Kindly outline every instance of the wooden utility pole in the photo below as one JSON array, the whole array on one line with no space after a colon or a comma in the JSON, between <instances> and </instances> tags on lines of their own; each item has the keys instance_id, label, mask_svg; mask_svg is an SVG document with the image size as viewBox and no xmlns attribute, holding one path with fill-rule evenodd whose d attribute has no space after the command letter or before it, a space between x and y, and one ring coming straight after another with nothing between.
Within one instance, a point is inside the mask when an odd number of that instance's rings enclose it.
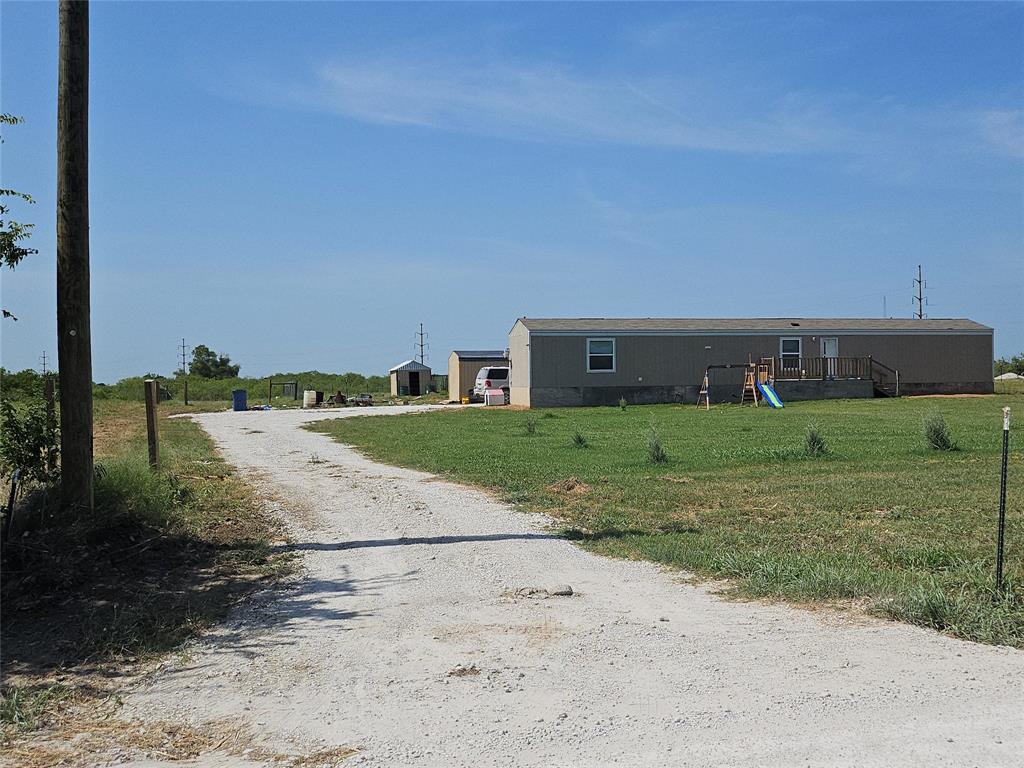
<instances>
[{"instance_id":1,"label":"wooden utility pole","mask_svg":"<svg viewBox=\"0 0 1024 768\"><path fill-rule=\"evenodd\" d=\"M88 165L89 6L87 0L59 0L59 69L57 123L57 317L61 439L61 486L64 505L78 512L92 513L93 508L93 429L90 310Z\"/></svg>"},{"instance_id":2,"label":"wooden utility pole","mask_svg":"<svg viewBox=\"0 0 1024 768\"><path fill-rule=\"evenodd\" d=\"M149 462L152 469L159 470L160 465L158 439L157 407L159 400L159 382L154 379L145 379L144 386Z\"/></svg>"}]
</instances>

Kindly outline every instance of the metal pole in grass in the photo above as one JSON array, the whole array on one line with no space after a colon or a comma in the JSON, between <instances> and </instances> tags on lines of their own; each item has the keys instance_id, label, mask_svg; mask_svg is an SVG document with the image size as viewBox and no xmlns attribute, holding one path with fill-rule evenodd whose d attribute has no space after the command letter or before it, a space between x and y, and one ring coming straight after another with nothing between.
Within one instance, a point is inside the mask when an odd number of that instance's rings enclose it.
<instances>
[{"instance_id":1,"label":"metal pole in grass","mask_svg":"<svg viewBox=\"0 0 1024 768\"><path fill-rule=\"evenodd\" d=\"M1002 594L1005 517L1006 494L1008 459L1009 428L1010 422L1010 407L1003 407L1003 434L998 523L996 571L996 595Z\"/></svg>"}]
</instances>

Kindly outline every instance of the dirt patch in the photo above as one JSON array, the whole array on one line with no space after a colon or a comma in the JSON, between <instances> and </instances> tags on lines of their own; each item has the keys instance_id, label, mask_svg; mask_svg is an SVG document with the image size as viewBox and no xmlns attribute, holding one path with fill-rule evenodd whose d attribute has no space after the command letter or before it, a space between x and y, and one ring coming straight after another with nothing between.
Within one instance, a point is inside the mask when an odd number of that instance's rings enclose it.
<instances>
[{"instance_id":1,"label":"dirt patch","mask_svg":"<svg viewBox=\"0 0 1024 768\"><path fill-rule=\"evenodd\" d=\"M937 398L941 399L956 398L990 398L994 395L984 394L974 394L964 393L962 394L939 394L917 395L906 396L909 398L914 399Z\"/></svg>"},{"instance_id":2,"label":"dirt patch","mask_svg":"<svg viewBox=\"0 0 1024 768\"><path fill-rule=\"evenodd\" d=\"M173 762L193 759L205 754L216 753L265 762L283 768L332 768L340 765L359 750L355 746L344 746L299 748L288 754L261 744L259 736L251 729L230 718L207 722L197 726L161 721L123 720L112 715L110 701L107 706L98 707L82 703L62 717L48 732L45 740L14 735L3 740L5 760L0 764L28 768L59 766L70 768L86 768L102 763L118 763L137 758L160 759Z\"/></svg>"},{"instance_id":3,"label":"dirt patch","mask_svg":"<svg viewBox=\"0 0 1024 768\"><path fill-rule=\"evenodd\" d=\"M576 477L570 477L552 484L546 487L550 492L558 494L582 496L586 494L592 489L589 485L583 482Z\"/></svg>"},{"instance_id":4,"label":"dirt patch","mask_svg":"<svg viewBox=\"0 0 1024 768\"><path fill-rule=\"evenodd\" d=\"M475 676L480 674L480 669L474 664L465 665L458 664L446 674L450 677L458 677Z\"/></svg>"},{"instance_id":5,"label":"dirt patch","mask_svg":"<svg viewBox=\"0 0 1024 768\"><path fill-rule=\"evenodd\" d=\"M546 618L537 623L522 624L468 623L437 628L432 637L438 640L455 643L470 641L476 646L485 638L503 638L516 635L527 648L539 648L547 645L565 633L566 629L561 623Z\"/></svg>"},{"instance_id":6,"label":"dirt patch","mask_svg":"<svg viewBox=\"0 0 1024 768\"><path fill-rule=\"evenodd\" d=\"M518 588L514 590L510 590L503 593L504 597L516 598L539 599L545 599L553 597L572 597L575 593L572 587L568 585L559 585L552 587L541 587L531 586Z\"/></svg>"}]
</instances>

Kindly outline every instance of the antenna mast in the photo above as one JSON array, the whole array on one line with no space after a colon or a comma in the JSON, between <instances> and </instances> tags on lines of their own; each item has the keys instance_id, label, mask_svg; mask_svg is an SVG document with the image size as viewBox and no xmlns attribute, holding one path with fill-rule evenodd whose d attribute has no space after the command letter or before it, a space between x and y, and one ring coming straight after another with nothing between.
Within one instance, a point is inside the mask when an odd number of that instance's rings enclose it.
<instances>
[{"instance_id":1,"label":"antenna mast","mask_svg":"<svg viewBox=\"0 0 1024 768\"><path fill-rule=\"evenodd\" d=\"M421 364L425 364L425 351L428 346L425 341L427 335L424 331L423 323L419 323L419 331L417 335L418 339L417 344L419 350L418 355L419 361Z\"/></svg>"},{"instance_id":2,"label":"antenna mast","mask_svg":"<svg viewBox=\"0 0 1024 768\"><path fill-rule=\"evenodd\" d=\"M923 279L922 265L918 265L918 274L914 282L916 293L912 300L917 303L917 309L913 316L918 319L923 319L925 316L923 309L927 301L923 291L926 285Z\"/></svg>"}]
</instances>

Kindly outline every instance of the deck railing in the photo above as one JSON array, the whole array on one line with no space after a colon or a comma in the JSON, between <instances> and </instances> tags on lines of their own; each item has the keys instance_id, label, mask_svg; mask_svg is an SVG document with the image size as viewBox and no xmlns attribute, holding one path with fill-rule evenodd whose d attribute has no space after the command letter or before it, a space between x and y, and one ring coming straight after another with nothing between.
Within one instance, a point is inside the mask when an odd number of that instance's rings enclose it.
<instances>
[{"instance_id":1,"label":"deck railing","mask_svg":"<svg viewBox=\"0 0 1024 768\"><path fill-rule=\"evenodd\" d=\"M785 380L815 379L822 380L849 379L871 379L871 357L806 357L784 356L777 359L775 367L776 379Z\"/></svg>"},{"instance_id":2,"label":"deck railing","mask_svg":"<svg viewBox=\"0 0 1024 768\"><path fill-rule=\"evenodd\" d=\"M780 380L847 380L854 379L873 380L878 387L887 391L891 394L899 394L899 372L869 357L806 357L785 356L775 359L775 379Z\"/></svg>"}]
</instances>

